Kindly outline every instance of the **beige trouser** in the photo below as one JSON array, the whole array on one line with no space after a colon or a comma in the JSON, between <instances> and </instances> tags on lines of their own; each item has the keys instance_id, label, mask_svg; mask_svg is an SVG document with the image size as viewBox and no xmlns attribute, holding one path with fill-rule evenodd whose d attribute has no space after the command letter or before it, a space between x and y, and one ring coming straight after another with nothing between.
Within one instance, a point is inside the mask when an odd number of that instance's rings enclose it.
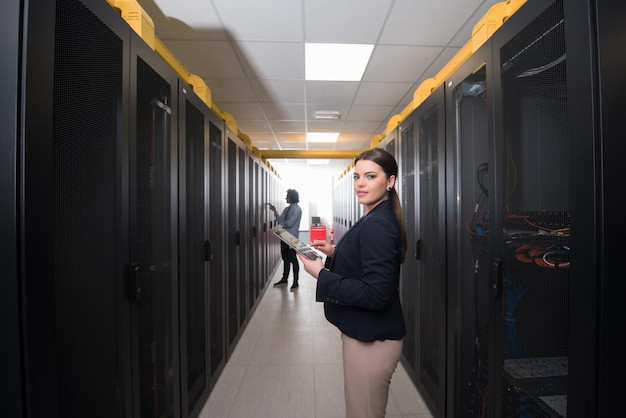
<instances>
[{"instance_id":1,"label":"beige trouser","mask_svg":"<svg viewBox=\"0 0 626 418\"><path fill-rule=\"evenodd\" d=\"M344 384L346 411L346 418L381 418L385 416L391 378L401 357L403 344L403 340L391 340L368 342L362 342L342 334L343 350Z\"/></svg>"}]
</instances>

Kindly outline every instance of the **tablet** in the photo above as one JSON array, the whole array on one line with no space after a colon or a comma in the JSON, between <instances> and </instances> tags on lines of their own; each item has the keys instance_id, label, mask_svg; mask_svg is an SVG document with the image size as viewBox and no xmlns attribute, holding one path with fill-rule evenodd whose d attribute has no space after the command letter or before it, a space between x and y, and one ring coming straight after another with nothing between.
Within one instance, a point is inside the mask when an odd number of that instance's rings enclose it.
<instances>
[{"instance_id":1,"label":"tablet","mask_svg":"<svg viewBox=\"0 0 626 418\"><path fill-rule=\"evenodd\" d=\"M273 230L273 233L292 248L299 253L312 260L316 259L320 256L316 250L310 246L301 241L295 236L284 229Z\"/></svg>"}]
</instances>

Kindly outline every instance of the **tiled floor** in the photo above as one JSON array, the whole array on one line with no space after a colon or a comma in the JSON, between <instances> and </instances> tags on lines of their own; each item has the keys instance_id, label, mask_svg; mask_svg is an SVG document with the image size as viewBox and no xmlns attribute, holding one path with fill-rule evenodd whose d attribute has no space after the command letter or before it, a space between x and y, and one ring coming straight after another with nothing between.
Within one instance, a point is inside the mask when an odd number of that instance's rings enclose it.
<instances>
[{"instance_id":1,"label":"tiled floor","mask_svg":"<svg viewBox=\"0 0 626 418\"><path fill-rule=\"evenodd\" d=\"M291 276L287 287L275 288L271 285L279 278L276 274L272 279L231 357L227 363L201 413L200 418L339 418L345 417L340 333L337 329L326 321L323 312L323 304L314 301L315 280L301 268L300 288L296 291L290 291ZM402 365L400 363L392 379L387 412L387 418L433 418ZM282 272L282 264L278 270Z\"/></svg>"}]
</instances>

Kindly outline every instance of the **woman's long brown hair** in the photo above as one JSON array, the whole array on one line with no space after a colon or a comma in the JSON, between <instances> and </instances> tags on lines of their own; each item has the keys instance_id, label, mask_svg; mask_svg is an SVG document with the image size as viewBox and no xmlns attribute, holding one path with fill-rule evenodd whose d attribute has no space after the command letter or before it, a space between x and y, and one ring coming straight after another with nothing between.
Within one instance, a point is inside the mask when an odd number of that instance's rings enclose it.
<instances>
[{"instance_id":1,"label":"woman's long brown hair","mask_svg":"<svg viewBox=\"0 0 626 418\"><path fill-rule=\"evenodd\" d=\"M393 175L398 182L398 165L393 155L381 148L373 148L365 151L355 158L355 163L360 160L366 160L371 161L379 165L383 170L388 178ZM400 200L394 185L394 187L388 192L396 218L400 226L402 237L402 246L401 263L405 262L406 253L408 248L406 230Z\"/></svg>"}]
</instances>

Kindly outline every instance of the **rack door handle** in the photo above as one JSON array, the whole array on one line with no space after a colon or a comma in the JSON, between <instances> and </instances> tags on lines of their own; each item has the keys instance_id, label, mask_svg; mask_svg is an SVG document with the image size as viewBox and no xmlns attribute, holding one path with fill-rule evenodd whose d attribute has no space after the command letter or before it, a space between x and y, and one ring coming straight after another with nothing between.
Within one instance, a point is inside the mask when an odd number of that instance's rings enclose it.
<instances>
[{"instance_id":1,"label":"rack door handle","mask_svg":"<svg viewBox=\"0 0 626 418\"><path fill-rule=\"evenodd\" d=\"M415 248L415 256L416 260L421 260L422 248L422 241L423 240L419 239L416 241Z\"/></svg>"},{"instance_id":2,"label":"rack door handle","mask_svg":"<svg viewBox=\"0 0 626 418\"><path fill-rule=\"evenodd\" d=\"M211 261L212 259L212 245L210 241L206 239L205 244L205 261Z\"/></svg>"},{"instance_id":3,"label":"rack door handle","mask_svg":"<svg viewBox=\"0 0 626 418\"><path fill-rule=\"evenodd\" d=\"M492 262L491 275L491 285L490 285L492 293L494 297L501 297L502 293L503 281L503 272L502 263L503 265L502 259L497 258Z\"/></svg>"},{"instance_id":4,"label":"rack door handle","mask_svg":"<svg viewBox=\"0 0 626 418\"><path fill-rule=\"evenodd\" d=\"M129 266L129 270L128 274L129 278L128 287L128 299L137 301L141 299L142 293L140 277L139 273L140 271L140 264L136 262L132 262Z\"/></svg>"}]
</instances>

